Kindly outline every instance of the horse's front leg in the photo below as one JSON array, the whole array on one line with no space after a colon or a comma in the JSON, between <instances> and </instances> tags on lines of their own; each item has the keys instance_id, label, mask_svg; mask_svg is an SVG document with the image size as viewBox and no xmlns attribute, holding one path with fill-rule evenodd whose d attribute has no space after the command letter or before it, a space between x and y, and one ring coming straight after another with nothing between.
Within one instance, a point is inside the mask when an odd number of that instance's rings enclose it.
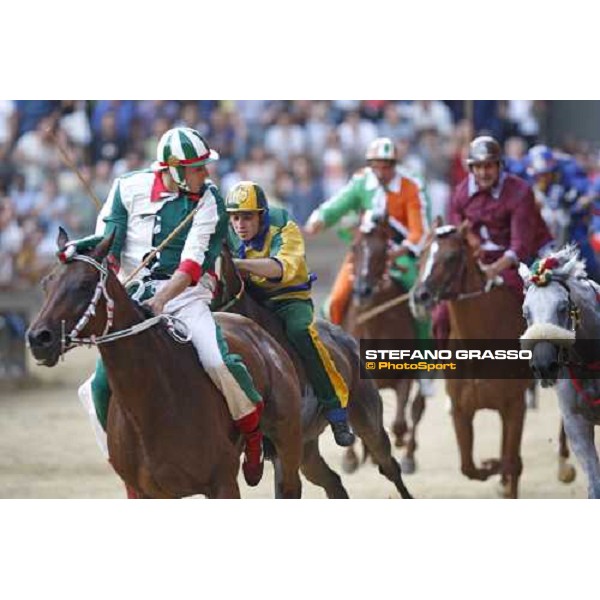
<instances>
[{"instance_id":1,"label":"horse's front leg","mask_svg":"<svg viewBox=\"0 0 600 600\"><path fill-rule=\"evenodd\" d=\"M569 386L561 385L559 396L559 404L563 418L565 431L569 442L578 460L588 479L588 497L600 499L600 463L594 441L594 424L578 413L574 412L575 400L575 391Z\"/></svg>"},{"instance_id":2,"label":"horse's front leg","mask_svg":"<svg viewBox=\"0 0 600 600\"><path fill-rule=\"evenodd\" d=\"M573 464L568 461L570 454L563 420L562 417L560 421L559 440L559 445L558 460L559 464L558 469L558 479L563 483L569 484L573 482L576 476L576 470Z\"/></svg>"},{"instance_id":3,"label":"horse's front leg","mask_svg":"<svg viewBox=\"0 0 600 600\"><path fill-rule=\"evenodd\" d=\"M488 469L478 469L475 465L473 458L473 423L474 413L471 411L464 411L457 402L453 402L452 418L459 448L461 463L461 471L467 478L482 481L487 480L490 474Z\"/></svg>"},{"instance_id":4,"label":"horse's front leg","mask_svg":"<svg viewBox=\"0 0 600 600\"><path fill-rule=\"evenodd\" d=\"M392 428L395 438L395 447L403 447L405 443L405 437L408 432L408 426L406 420L406 408L408 403L412 379L401 379L396 382L395 390L397 399L396 406L396 412Z\"/></svg>"},{"instance_id":5,"label":"horse's front leg","mask_svg":"<svg viewBox=\"0 0 600 600\"><path fill-rule=\"evenodd\" d=\"M502 439L501 473L502 477L503 493L504 497L516 499L518 496L518 485L522 470L522 461L520 453L526 406L524 401L517 397L508 402L507 408L501 414L503 428Z\"/></svg>"}]
</instances>

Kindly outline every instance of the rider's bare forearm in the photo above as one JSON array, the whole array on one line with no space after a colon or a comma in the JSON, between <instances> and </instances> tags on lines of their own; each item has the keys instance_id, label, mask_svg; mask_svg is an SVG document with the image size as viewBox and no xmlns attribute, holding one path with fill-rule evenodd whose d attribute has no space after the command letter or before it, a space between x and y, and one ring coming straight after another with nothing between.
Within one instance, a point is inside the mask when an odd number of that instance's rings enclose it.
<instances>
[{"instance_id":1,"label":"rider's bare forearm","mask_svg":"<svg viewBox=\"0 0 600 600\"><path fill-rule=\"evenodd\" d=\"M234 261L237 267L240 271L249 273L258 276L265 277L271 279L278 279L282 277L283 273L281 264L277 261L271 258L259 258L257 259L235 259Z\"/></svg>"}]
</instances>

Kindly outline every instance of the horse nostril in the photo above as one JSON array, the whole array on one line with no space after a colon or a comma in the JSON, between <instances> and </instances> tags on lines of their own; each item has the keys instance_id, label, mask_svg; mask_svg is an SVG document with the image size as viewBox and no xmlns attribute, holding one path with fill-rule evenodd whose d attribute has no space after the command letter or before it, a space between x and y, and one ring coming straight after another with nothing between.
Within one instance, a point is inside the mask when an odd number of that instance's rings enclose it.
<instances>
[{"instance_id":1,"label":"horse nostril","mask_svg":"<svg viewBox=\"0 0 600 600\"><path fill-rule=\"evenodd\" d=\"M415 296L416 300L420 302L425 302L429 300L430 299L430 295L428 291L427 290L422 288L416 291Z\"/></svg>"},{"instance_id":2,"label":"horse nostril","mask_svg":"<svg viewBox=\"0 0 600 600\"><path fill-rule=\"evenodd\" d=\"M47 329L43 329L36 332L29 332L28 336L31 346L43 347L50 346L53 342L53 335L51 331Z\"/></svg>"}]
</instances>

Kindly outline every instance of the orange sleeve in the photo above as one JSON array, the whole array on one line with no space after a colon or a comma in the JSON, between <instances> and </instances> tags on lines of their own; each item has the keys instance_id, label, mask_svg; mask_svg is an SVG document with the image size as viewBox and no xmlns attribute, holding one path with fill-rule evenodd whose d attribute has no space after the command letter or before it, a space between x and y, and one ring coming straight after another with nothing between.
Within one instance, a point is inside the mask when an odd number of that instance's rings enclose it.
<instances>
[{"instance_id":1,"label":"orange sleeve","mask_svg":"<svg viewBox=\"0 0 600 600\"><path fill-rule=\"evenodd\" d=\"M421 241L425 232L424 223L424 207L422 203L418 187L412 180L404 179L402 183L403 187L401 193L402 199L406 207L406 217L407 221L406 225L408 232L407 239L411 244L418 245Z\"/></svg>"}]
</instances>

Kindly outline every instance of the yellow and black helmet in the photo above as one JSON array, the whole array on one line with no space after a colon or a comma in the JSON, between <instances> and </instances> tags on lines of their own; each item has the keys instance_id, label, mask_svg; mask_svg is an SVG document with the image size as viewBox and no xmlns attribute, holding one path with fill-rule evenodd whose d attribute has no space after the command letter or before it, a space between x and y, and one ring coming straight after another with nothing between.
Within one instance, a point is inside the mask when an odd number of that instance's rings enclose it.
<instances>
[{"instance_id":1,"label":"yellow and black helmet","mask_svg":"<svg viewBox=\"0 0 600 600\"><path fill-rule=\"evenodd\" d=\"M244 212L262 212L268 209L268 203L263 189L257 184L251 181L243 181L236 184L229 192L225 202L227 213Z\"/></svg>"}]
</instances>

